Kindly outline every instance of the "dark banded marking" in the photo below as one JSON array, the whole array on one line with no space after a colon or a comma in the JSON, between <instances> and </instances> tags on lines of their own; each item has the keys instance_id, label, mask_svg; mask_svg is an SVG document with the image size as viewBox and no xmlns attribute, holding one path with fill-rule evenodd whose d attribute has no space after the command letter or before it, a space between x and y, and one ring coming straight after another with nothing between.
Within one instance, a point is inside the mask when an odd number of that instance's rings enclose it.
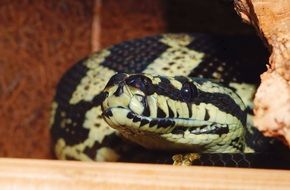
<instances>
[{"instance_id":1,"label":"dark banded marking","mask_svg":"<svg viewBox=\"0 0 290 190\"><path fill-rule=\"evenodd\" d=\"M227 83L233 81L251 83L259 83L260 78L255 73L262 73L265 69L260 65L254 68L255 72L246 72L252 70L253 71L252 65L257 62L266 63L268 56L268 51L259 40L258 36L241 36L237 39L235 36L224 38L220 38L220 36L212 36L202 35L194 39L187 47L190 49L205 53L201 63L197 67L193 69L190 75L195 77L201 75L206 78L212 78L214 72L218 71L219 66L225 69L221 72L221 77L220 82L224 81ZM247 73L247 77L241 76L242 71ZM246 58L244 55L251 55ZM255 52L259 51L259 54L255 53ZM236 46L237 43L240 46ZM207 67L207 70L203 69ZM247 58L249 57L252 59Z\"/></svg>"},{"instance_id":2,"label":"dark banded marking","mask_svg":"<svg viewBox=\"0 0 290 190\"><path fill-rule=\"evenodd\" d=\"M57 89L55 97L55 101L59 103L57 104L67 104L70 100L76 88L81 82L81 81L86 75L89 70L85 65L85 63L87 59L87 57L83 59L79 61L79 62L72 66L72 68L65 73L60 80L57 86Z\"/></svg>"},{"instance_id":3,"label":"dark banded marking","mask_svg":"<svg viewBox=\"0 0 290 190\"><path fill-rule=\"evenodd\" d=\"M229 127L227 126L225 127L215 127L217 128L213 130L209 133L206 134L218 134L220 136L224 134L228 134L229 132Z\"/></svg>"},{"instance_id":4,"label":"dark banded marking","mask_svg":"<svg viewBox=\"0 0 290 190\"><path fill-rule=\"evenodd\" d=\"M168 115L169 113L168 117L170 118L174 118L175 117L174 113L172 109L169 105L167 101L168 111Z\"/></svg>"},{"instance_id":5,"label":"dark banded marking","mask_svg":"<svg viewBox=\"0 0 290 190\"><path fill-rule=\"evenodd\" d=\"M117 97L121 96L123 93L123 85L119 85L117 89L113 94Z\"/></svg>"},{"instance_id":6,"label":"dark banded marking","mask_svg":"<svg viewBox=\"0 0 290 190\"><path fill-rule=\"evenodd\" d=\"M106 92L102 92L94 97L92 101L88 102L83 100L75 104L70 104L62 99L61 94L57 95L56 99L58 102L58 107L57 107L53 125L52 124L51 132L53 139L53 141L57 141L57 139L66 139L66 145L70 146L78 144L82 142L88 138L90 130L83 127L78 127L83 125L86 119L86 113L90 110L100 105L107 96L108 95ZM59 127L66 118L73 120L74 121L70 123L66 122L64 127ZM61 116L65 109L65 117Z\"/></svg>"},{"instance_id":7,"label":"dark banded marking","mask_svg":"<svg viewBox=\"0 0 290 190\"><path fill-rule=\"evenodd\" d=\"M134 118L134 114L132 112L128 112L127 117L129 119L133 119Z\"/></svg>"},{"instance_id":8,"label":"dark banded marking","mask_svg":"<svg viewBox=\"0 0 290 190\"><path fill-rule=\"evenodd\" d=\"M149 123L149 120L145 119L142 119L140 124L140 128L141 127Z\"/></svg>"},{"instance_id":9,"label":"dark banded marking","mask_svg":"<svg viewBox=\"0 0 290 190\"><path fill-rule=\"evenodd\" d=\"M173 78L178 81L182 84L183 84L190 81L189 80L187 77L183 76L177 76L173 77Z\"/></svg>"},{"instance_id":10,"label":"dark banded marking","mask_svg":"<svg viewBox=\"0 0 290 190\"><path fill-rule=\"evenodd\" d=\"M245 127L246 121L246 112L244 112L241 108L229 95L220 93L214 93L200 92L200 96L194 101L194 104L198 105L202 103L209 104L211 104L215 106L221 111L232 115L240 120Z\"/></svg>"},{"instance_id":11,"label":"dark banded marking","mask_svg":"<svg viewBox=\"0 0 290 190\"><path fill-rule=\"evenodd\" d=\"M112 117L113 115L112 111L109 109L110 110L106 110L103 112L103 116L108 117Z\"/></svg>"},{"instance_id":12,"label":"dark banded marking","mask_svg":"<svg viewBox=\"0 0 290 190\"><path fill-rule=\"evenodd\" d=\"M144 102L143 106L144 104L144 109L142 115L148 117L150 117L150 109L148 104L146 100L147 98L146 96L144 99L145 104Z\"/></svg>"},{"instance_id":13,"label":"dark banded marking","mask_svg":"<svg viewBox=\"0 0 290 190\"><path fill-rule=\"evenodd\" d=\"M192 104L188 103L187 104L188 114L188 118L191 118L192 116Z\"/></svg>"},{"instance_id":14,"label":"dark banded marking","mask_svg":"<svg viewBox=\"0 0 290 190\"><path fill-rule=\"evenodd\" d=\"M172 85L168 79L164 77L160 77L161 82L157 85L155 85L156 93L159 95L167 96L171 99L178 101L199 105L200 103L211 104L215 106L220 110L223 112L228 113L232 115L242 121L242 123L245 127L246 121L246 112L244 112L241 108L228 94L207 92L199 90L198 91L198 96L194 97L190 102L186 101L184 101L184 98L180 96L180 91ZM176 94L179 94L179 96L176 96Z\"/></svg>"},{"instance_id":15,"label":"dark banded marking","mask_svg":"<svg viewBox=\"0 0 290 190\"><path fill-rule=\"evenodd\" d=\"M166 116L166 114L158 105L157 110L157 118L165 118Z\"/></svg>"},{"instance_id":16,"label":"dark banded marking","mask_svg":"<svg viewBox=\"0 0 290 190\"><path fill-rule=\"evenodd\" d=\"M198 105L201 103L210 104L214 105L215 106L220 110L223 112L228 113L239 119L245 127L246 122L246 118L247 114L241 108L228 94L216 93L200 92L201 95L196 99L194 103Z\"/></svg>"},{"instance_id":17,"label":"dark banded marking","mask_svg":"<svg viewBox=\"0 0 290 190\"><path fill-rule=\"evenodd\" d=\"M160 79L160 83L157 84L157 87L160 87L162 90L163 87L167 87L167 85L170 85L175 89L174 85L173 87L169 79L163 76L159 76L158 78Z\"/></svg>"},{"instance_id":18,"label":"dark banded marking","mask_svg":"<svg viewBox=\"0 0 290 190\"><path fill-rule=\"evenodd\" d=\"M157 125L157 128L166 128L174 125L175 123L175 122L169 119L155 119L150 122L148 119L142 118L135 114L131 112L128 112L127 117L128 119L132 119L133 122L140 122L140 127L141 127L149 123L149 127L153 127L153 126Z\"/></svg>"},{"instance_id":19,"label":"dark banded marking","mask_svg":"<svg viewBox=\"0 0 290 190\"><path fill-rule=\"evenodd\" d=\"M107 49L110 53L100 65L115 71L117 72L136 73L140 73L151 63L156 59L164 52L168 49L169 46L159 41L163 37L160 35L157 36L149 37L142 38L144 39L126 41L120 44L115 45Z\"/></svg>"},{"instance_id":20,"label":"dark banded marking","mask_svg":"<svg viewBox=\"0 0 290 190\"><path fill-rule=\"evenodd\" d=\"M157 119L154 119L152 120L151 121L149 124L149 127L155 127L153 126L157 125L158 121Z\"/></svg>"},{"instance_id":21,"label":"dark banded marking","mask_svg":"<svg viewBox=\"0 0 290 190\"><path fill-rule=\"evenodd\" d=\"M157 128L165 128L169 127L173 125L173 122L168 119L160 119L162 120L158 120Z\"/></svg>"},{"instance_id":22,"label":"dark banded marking","mask_svg":"<svg viewBox=\"0 0 290 190\"><path fill-rule=\"evenodd\" d=\"M115 73L117 74L113 75L107 83L105 88L114 86L114 85L118 84L123 81L124 81L124 80L128 75L124 73Z\"/></svg>"},{"instance_id":23,"label":"dark banded marking","mask_svg":"<svg viewBox=\"0 0 290 190\"><path fill-rule=\"evenodd\" d=\"M208 112L208 109L205 109L205 113L204 120L207 121L210 119L210 116Z\"/></svg>"},{"instance_id":24,"label":"dark banded marking","mask_svg":"<svg viewBox=\"0 0 290 190\"><path fill-rule=\"evenodd\" d=\"M141 121L141 118L135 115L133 119L133 122L137 122Z\"/></svg>"}]
</instances>

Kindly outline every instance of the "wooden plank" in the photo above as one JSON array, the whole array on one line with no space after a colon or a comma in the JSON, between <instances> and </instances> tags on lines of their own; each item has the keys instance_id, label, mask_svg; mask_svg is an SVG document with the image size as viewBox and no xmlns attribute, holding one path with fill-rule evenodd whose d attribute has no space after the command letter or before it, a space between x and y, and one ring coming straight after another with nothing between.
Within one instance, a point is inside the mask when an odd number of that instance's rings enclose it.
<instances>
[{"instance_id":1,"label":"wooden plank","mask_svg":"<svg viewBox=\"0 0 290 190\"><path fill-rule=\"evenodd\" d=\"M265 190L270 189L289 189L290 185L290 171L284 170L266 170L230 168L206 167L186 167L162 165L144 164L105 163L97 163L69 161L36 160L26 159L3 159L0 159L0 189L60 189L64 190L69 189L80 189L84 190L89 189L113 189L140 190L145 188L162 190L191 189L261 189Z\"/></svg>"},{"instance_id":2,"label":"wooden plank","mask_svg":"<svg viewBox=\"0 0 290 190\"><path fill-rule=\"evenodd\" d=\"M93 17L92 23L91 40L91 44L92 52L94 52L100 50L101 46L100 40L101 30L101 10L102 4L101 0L94 0Z\"/></svg>"}]
</instances>

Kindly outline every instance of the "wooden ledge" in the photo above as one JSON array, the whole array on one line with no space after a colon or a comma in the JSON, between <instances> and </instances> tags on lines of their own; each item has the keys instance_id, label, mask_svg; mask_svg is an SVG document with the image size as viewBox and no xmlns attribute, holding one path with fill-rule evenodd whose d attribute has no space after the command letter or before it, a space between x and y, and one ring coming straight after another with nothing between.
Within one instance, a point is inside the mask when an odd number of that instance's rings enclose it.
<instances>
[{"instance_id":1,"label":"wooden ledge","mask_svg":"<svg viewBox=\"0 0 290 190\"><path fill-rule=\"evenodd\" d=\"M109 163L97 163L69 161L36 160L26 159L3 159L0 159L0 185L1 189L60 189L64 190L69 189L118 189L135 190L148 188L161 190L182 189L262 189L289 189L290 185L290 171L284 170L272 170L228 168L208 167L183 167L163 165L139 164Z\"/></svg>"}]
</instances>

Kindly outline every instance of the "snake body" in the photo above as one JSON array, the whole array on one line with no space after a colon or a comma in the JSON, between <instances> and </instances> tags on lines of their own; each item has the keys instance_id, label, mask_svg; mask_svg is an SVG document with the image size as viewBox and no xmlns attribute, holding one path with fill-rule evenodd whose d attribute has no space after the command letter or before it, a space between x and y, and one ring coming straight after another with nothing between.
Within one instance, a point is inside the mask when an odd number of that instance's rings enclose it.
<instances>
[{"instance_id":1,"label":"snake body","mask_svg":"<svg viewBox=\"0 0 290 190\"><path fill-rule=\"evenodd\" d=\"M220 161L225 165L233 160L238 167L242 161L251 162L251 156L264 152L272 152L272 140L265 140L259 132L249 130L252 99L255 92L255 85L259 80L257 73L262 71L264 67L253 67L254 62L266 63L267 54L261 45L251 45L255 38L246 38L224 37L199 34L165 34L124 42L92 54L75 65L65 73L58 85L53 106L51 121L51 132L54 144L54 148L57 158L64 159L99 161L143 161L147 162L160 159L160 155L175 152L197 152L203 154L197 163L201 164L206 159L214 164Z\"/></svg>"}]
</instances>

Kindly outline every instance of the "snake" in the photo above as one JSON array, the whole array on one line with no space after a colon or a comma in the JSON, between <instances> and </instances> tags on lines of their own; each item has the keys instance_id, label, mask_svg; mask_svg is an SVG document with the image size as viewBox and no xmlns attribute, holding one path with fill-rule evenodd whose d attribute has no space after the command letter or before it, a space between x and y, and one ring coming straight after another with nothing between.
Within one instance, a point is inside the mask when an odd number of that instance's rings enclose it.
<instances>
[{"instance_id":1,"label":"snake","mask_svg":"<svg viewBox=\"0 0 290 190\"><path fill-rule=\"evenodd\" d=\"M253 111L253 99L259 79L259 74L265 70L263 63L267 63L268 53L256 36L229 36L194 33L190 34L184 33L177 34L169 33L125 41L91 54L72 66L62 77L59 81L52 106L50 128L53 144L53 151L58 159L88 161L169 163L179 165L208 165L250 167L274 167L289 168L289 149L276 139L265 137L255 128L252 121Z\"/></svg>"}]
</instances>

